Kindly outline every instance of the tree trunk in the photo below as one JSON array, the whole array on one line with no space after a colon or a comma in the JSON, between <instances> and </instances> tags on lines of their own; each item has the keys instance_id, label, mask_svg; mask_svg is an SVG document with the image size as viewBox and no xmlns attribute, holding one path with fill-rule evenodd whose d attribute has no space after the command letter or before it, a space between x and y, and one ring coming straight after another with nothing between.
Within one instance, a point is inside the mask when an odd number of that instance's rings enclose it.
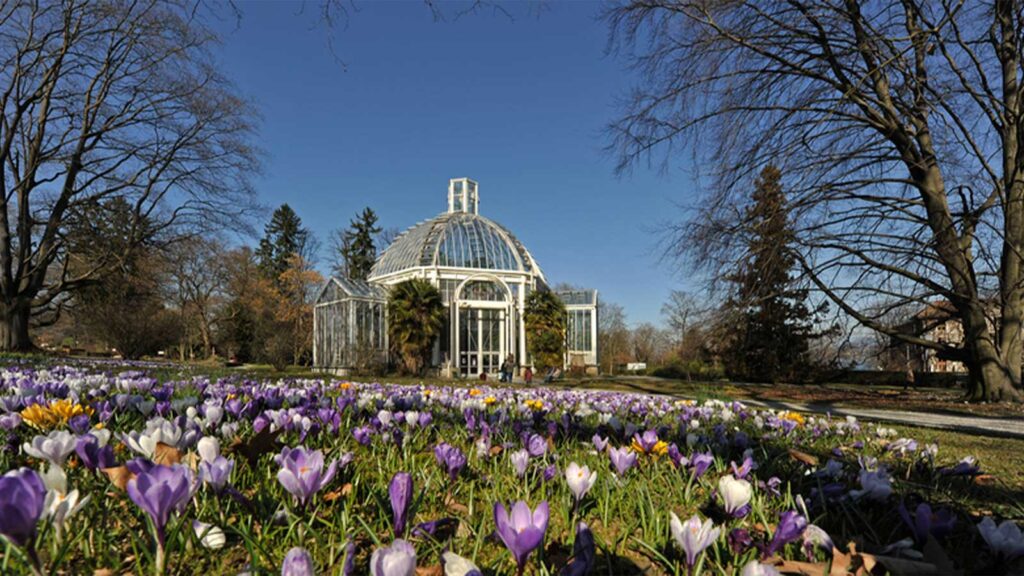
<instances>
[{"instance_id":1,"label":"tree trunk","mask_svg":"<svg viewBox=\"0 0 1024 576\"><path fill-rule=\"evenodd\" d=\"M16 305L0 309L0 350L7 352L28 352L36 350L29 333L30 315L30 308L26 305Z\"/></svg>"},{"instance_id":2,"label":"tree trunk","mask_svg":"<svg viewBox=\"0 0 1024 576\"><path fill-rule=\"evenodd\" d=\"M1004 362L989 338L973 338L967 337L965 341L968 351L967 367L969 372L968 399L974 401L987 401L991 402L1008 401L1020 402L1024 397L1015 385L1019 380L1020 374L1011 374L1013 363Z\"/></svg>"}]
</instances>

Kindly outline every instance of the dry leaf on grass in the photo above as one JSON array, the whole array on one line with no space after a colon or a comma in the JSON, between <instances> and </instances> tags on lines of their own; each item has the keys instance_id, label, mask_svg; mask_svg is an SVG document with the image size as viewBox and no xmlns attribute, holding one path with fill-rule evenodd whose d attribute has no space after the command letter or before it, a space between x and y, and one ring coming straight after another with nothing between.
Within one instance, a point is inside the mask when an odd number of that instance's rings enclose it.
<instances>
[{"instance_id":1,"label":"dry leaf on grass","mask_svg":"<svg viewBox=\"0 0 1024 576\"><path fill-rule=\"evenodd\" d=\"M158 442L154 451L153 461L155 464L168 466L174 464L179 464L181 461L181 452L175 447L159 442Z\"/></svg>"},{"instance_id":2,"label":"dry leaf on grass","mask_svg":"<svg viewBox=\"0 0 1024 576\"><path fill-rule=\"evenodd\" d=\"M791 448L788 451L789 456L794 460L801 462L810 466L818 466L819 462L818 458L810 454Z\"/></svg>"},{"instance_id":3,"label":"dry leaf on grass","mask_svg":"<svg viewBox=\"0 0 1024 576\"><path fill-rule=\"evenodd\" d=\"M126 489L127 482L134 476L123 464L121 466L109 468L103 468L102 471L108 478L113 486L123 491Z\"/></svg>"},{"instance_id":4,"label":"dry leaf on grass","mask_svg":"<svg viewBox=\"0 0 1024 576\"><path fill-rule=\"evenodd\" d=\"M443 576L444 572L440 564L427 567L420 566L416 568L416 576Z\"/></svg>"}]
</instances>

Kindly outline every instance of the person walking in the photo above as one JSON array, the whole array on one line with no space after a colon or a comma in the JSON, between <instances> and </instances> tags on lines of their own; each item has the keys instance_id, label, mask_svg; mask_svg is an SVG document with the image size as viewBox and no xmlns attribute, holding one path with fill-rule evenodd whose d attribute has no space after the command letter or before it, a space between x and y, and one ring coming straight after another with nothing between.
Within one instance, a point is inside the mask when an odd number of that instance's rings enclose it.
<instances>
[{"instance_id":1,"label":"person walking","mask_svg":"<svg viewBox=\"0 0 1024 576\"><path fill-rule=\"evenodd\" d=\"M523 374L525 383L528 386L532 384L533 376L533 372L531 367L527 366Z\"/></svg>"},{"instance_id":2,"label":"person walking","mask_svg":"<svg viewBox=\"0 0 1024 576\"><path fill-rule=\"evenodd\" d=\"M903 390L906 391L910 388L915 388L915 376L913 368L908 366L905 377L904 386Z\"/></svg>"}]
</instances>

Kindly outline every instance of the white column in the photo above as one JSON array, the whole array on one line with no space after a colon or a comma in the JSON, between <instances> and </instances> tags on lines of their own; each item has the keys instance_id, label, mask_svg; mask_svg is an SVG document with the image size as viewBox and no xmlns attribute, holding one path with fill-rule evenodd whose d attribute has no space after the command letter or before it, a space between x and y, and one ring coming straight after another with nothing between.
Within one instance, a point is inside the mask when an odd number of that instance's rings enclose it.
<instances>
[{"instance_id":1,"label":"white column","mask_svg":"<svg viewBox=\"0 0 1024 576\"><path fill-rule=\"evenodd\" d=\"M525 307L525 300L526 280L521 280L519 284L516 321L519 338L520 357L518 360L521 366L526 366L528 355L526 345L525 323L524 319Z\"/></svg>"}]
</instances>

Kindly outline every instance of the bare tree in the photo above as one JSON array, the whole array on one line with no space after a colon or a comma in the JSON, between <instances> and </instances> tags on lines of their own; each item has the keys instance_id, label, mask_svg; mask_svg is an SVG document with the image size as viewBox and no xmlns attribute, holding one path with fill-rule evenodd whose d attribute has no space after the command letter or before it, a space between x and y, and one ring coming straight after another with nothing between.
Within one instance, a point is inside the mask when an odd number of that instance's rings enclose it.
<instances>
[{"instance_id":1,"label":"bare tree","mask_svg":"<svg viewBox=\"0 0 1024 576\"><path fill-rule=\"evenodd\" d=\"M174 298L177 302L182 319L183 328L194 328L198 331L204 358L210 358L214 353L214 337L221 310L226 301L226 292L229 281L229 268L225 264L227 250L218 240L193 237L181 241L172 246L168 258L168 265Z\"/></svg>"},{"instance_id":2,"label":"bare tree","mask_svg":"<svg viewBox=\"0 0 1024 576\"><path fill-rule=\"evenodd\" d=\"M602 372L606 374L614 374L617 366L628 361L630 354L630 336L623 307L618 304L612 303L602 299L598 303L598 346Z\"/></svg>"},{"instance_id":3,"label":"bare tree","mask_svg":"<svg viewBox=\"0 0 1024 576\"><path fill-rule=\"evenodd\" d=\"M676 228L676 253L713 274L736 256L735 231L742 228L743 191L762 167L773 162L782 168L798 244L797 260L807 282L856 321L892 337L962 359L970 370L972 399L1021 400L1022 320L1024 313L1024 84L1021 80L1024 4L1019 0L904 0L896 1L812 0L715 2L676 0L645 0L618 4L607 11L614 47L627 53L644 78L611 131L622 171L641 161L690 143L700 166L712 166L711 186L694 218ZM938 343L885 323L880 301L923 306L938 300L951 302L965 329L963 345Z\"/></svg>"},{"instance_id":4,"label":"bare tree","mask_svg":"<svg viewBox=\"0 0 1024 576\"><path fill-rule=\"evenodd\" d=\"M194 14L205 5L182 0L169 2L113 0L50 2L0 0L0 185L0 350L31 349L30 323L53 321L67 291L93 281L153 234L172 238L181 231L240 225L253 205L249 177L258 171L258 154L249 143L255 128L253 111L215 67L207 48L218 39ZM89 266L75 266L67 248L64 223L114 197L130 204L136 223L149 222L132 230L122 251L91 258Z\"/></svg>"}]
</instances>

